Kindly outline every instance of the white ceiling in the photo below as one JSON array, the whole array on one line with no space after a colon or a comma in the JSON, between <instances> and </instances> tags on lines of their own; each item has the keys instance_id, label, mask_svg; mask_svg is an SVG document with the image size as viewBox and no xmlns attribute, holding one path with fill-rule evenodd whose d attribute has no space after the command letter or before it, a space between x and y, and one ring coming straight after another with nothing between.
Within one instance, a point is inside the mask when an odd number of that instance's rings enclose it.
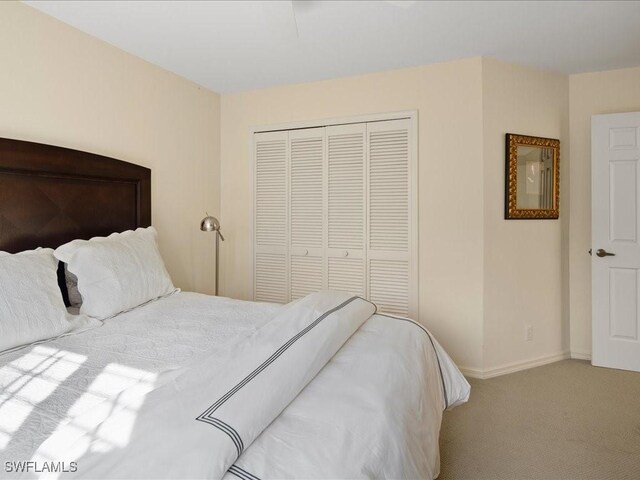
<instances>
[{"instance_id":1,"label":"white ceiling","mask_svg":"<svg viewBox=\"0 0 640 480\"><path fill-rule=\"evenodd\" d=\"M218 92L232 92L353 75L481 55L558 72L573 73L603 70L640 65L640 2L636 1L530 1L499 2L493 1L450 2L417 1L292 1L25 1L30 5L111 44Z\"/></svg>"}]
</instances>

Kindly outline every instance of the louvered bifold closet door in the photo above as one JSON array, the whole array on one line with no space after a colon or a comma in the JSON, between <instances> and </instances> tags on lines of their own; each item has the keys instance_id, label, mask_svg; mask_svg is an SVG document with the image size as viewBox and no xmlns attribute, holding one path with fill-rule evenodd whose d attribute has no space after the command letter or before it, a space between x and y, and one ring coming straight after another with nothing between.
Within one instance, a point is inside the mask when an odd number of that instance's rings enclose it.
<instances>
[{"instance_id":1,"label":"louvered bifold closet door","mask_svg":"<svg viewBox=\"0 0 640 480\"><path fill-rule=\"evenodd\" d=\"M345 291L360 296L366 296L366 264L365 259L366 235L366 124L353 124L326 127L327 145L327 212L328 216L327 227L328 234L327 247L328 289Z\"/></svg>"},{"instance_id":2,"label":"louvered bifold closet door","mask_svg":"<svg viewBox=\"0 0 640 480\"><path fill-rule=\"evenodd\" d=\"M410 120L395 120L369 123L367 127L368 151L368 183L369 197L368 216L368 247L367 252L369 284L369 298L383 311L404 316L414 314L415 299L411 291L416 279L412 279L411 256L411 198L412 176L410 172L411 143L410 139L411 125Z\"/></svg>"},{"instance_id":3,"label":"louvered bifold closet door","mask_svg":"<svg viewBox=\"0 0 640 480\"><path fill-rule=\"evenodd\" d=\"M319 128L294 130L289 133L290 157L290 203L290 300L294 300L325 288L325 270L324 247L326 239L324 200L325 166L325 128Z\"/></svg>"},{"instance_id":4,"label":"louvered bifold closet door","mask_svg":"<svg viewBox=\"0 0 640 480\"><path fill-rule=\"evenodd\" d=\"M254 251L254 300L282 303L288 302L288 262L287 255L288 233L287 175L288 155L288 132L269 132L254 134L255 176L254 222L255 228Z\"/></svg>"}]
</instances>

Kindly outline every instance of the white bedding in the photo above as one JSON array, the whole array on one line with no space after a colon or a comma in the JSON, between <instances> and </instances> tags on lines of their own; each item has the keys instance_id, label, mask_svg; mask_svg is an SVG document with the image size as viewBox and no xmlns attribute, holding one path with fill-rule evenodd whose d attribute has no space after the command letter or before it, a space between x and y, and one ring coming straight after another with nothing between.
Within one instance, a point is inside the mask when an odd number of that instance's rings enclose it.
<instances>
[{"instance_id":1,"label":"white bedding","mask_svg":"<svg viewBox=\"0 0 640 480\"><path fill-rule=\"evenodd\" d=\"M445 400L442 396L440 367L446 384L448 408L464 403L469 397L469 385L437 342L432 345L425 331L412 322L383 315L374 315L353 336L317 376L244 453L226 475L224 480L263 478L394 478L417 479L436 478L439 473L439 432ZM439 352L440 362L434 357L434 348Z\"/></svg>"},{"instance_id":2,"label":"white bedding","mask_svg":"<svg viewBox=\"0 0 640 480\"><path fill-rule=\"evenodd\" d=\"M102 327L0 356L0 463L35 460L21 476L34 479L47 461L77 461L77 472L68 476L90 476L220 478L235 459L227 478L337 478L374 477L435 478L439 472L438 438L442 409L467 399L470 387L438 344L421 327L405 320L367 313L363 305L355 314L360 318L336 317L330 330L315 329L317 336L287 360L280 358L263 375L266 387L280 393L269 399L250 391L244 400L230 403L225 419L236 426L246 443L237 461L236 447L227 435L197 420L199 405L214 403L220 391L254 363L260 366L265 354L323 310L315 306L302 315L287 313L287 307L230 300L189 293L178 293L106 321ZM154 464L153 445L172 444L174 470L160 469ZM230 355L230 346L253 345L261 354ZM324 308L345 298L322 298ZM180 422L163 421L167 414ZM120 469L102 470L111 463ZM244 358L240 368L232 361ZM354 327L344 327L348 319Z\"/></svg>"},{"instance_id":3,"label":"white bedding","mask_svg":"<svg viewBox=\"0 0 640 480\"><path fill-rule=\"evenodd\" d=\"M240 301L184 292L180 292L105 321L100 327L45 343L26 347L0 356L0 478L4 475L4 461L26 461L31 459L37 448L62 423L77 417L105 399L115 398L126 388L140 381L153 385L161 372L181 367L198 355L204 354L215 346L223 344L238 335L250 334L270 319L281 307L274 305Z\"/></svg>"}]
</instances>

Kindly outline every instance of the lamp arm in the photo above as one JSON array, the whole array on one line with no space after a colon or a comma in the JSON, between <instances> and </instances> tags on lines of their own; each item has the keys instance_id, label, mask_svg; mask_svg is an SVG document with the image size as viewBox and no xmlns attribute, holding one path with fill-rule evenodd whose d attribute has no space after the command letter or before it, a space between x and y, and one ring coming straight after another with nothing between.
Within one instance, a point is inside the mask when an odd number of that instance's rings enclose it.
<instances>
[{"instance_id":1,"label":"lamp arm","mask_svg":"<svg viewBox=\"0 0 640 480\"><path fill-rule=\"evenodd\" d=\"M217 233L220 237L221 240L224 241L225 241L225 240L219 229L218 228Z\"/></svg>"}]
</instances>

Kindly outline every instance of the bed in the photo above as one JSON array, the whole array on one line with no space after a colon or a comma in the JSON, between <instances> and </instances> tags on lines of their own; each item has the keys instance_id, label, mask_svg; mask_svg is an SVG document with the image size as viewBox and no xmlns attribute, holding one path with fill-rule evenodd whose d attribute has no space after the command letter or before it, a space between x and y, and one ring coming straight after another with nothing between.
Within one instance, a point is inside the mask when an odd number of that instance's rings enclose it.
<instances>
[{"instance_id":1,"label":"bed","mask_svg":"<svg viewBox=\"0 0 640 480\"><path fill-rule=\"evenodd\" d=\"M408 319L386 315L365 299L338 292L320 292L288 305L249 302L173 290L162 297L100 321L81 315L69 333L0 352L0 465L6 478L436 478L439 473L438 437L443 410L467 401L470 387L444 350L424 327ZM71 241L151 226L151 172L146 168L102 156L16 140L0 139L0 250L13 253L38 247L57 247ZM69 302L64 268L60 264L58 274L60 293Z\"/></svg>"}]
</instances>

